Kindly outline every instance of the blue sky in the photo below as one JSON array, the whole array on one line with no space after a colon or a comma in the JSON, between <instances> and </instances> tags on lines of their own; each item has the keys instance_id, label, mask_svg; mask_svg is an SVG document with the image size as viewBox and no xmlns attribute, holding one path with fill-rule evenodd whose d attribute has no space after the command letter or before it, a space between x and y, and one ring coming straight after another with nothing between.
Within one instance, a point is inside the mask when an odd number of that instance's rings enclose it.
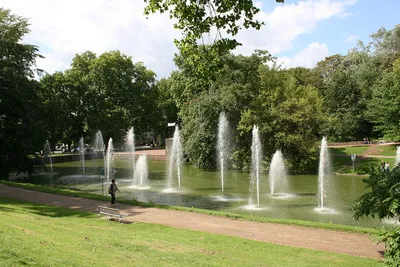
<instances>
[{"instance_id":1,"label":"blue sky","mask_svg":"<svg viewBox=\"0 0 400 267\"><path fill-rule=\"evenodd\" d=\"M75 54L90 50L98 54L111 50L119 50L132 58L134 62L142 61L150 69L154 70L159 78L166 77L175 69L173 58L177 51L173 42L174 38L179 38L180 33L173 28L173 23L166 14L151 15L147 20L143 14L144 0L71 0L67 1L51 0L1 0L0 6L11 9L14 14L29 18L31 31L23 40L28 43L38 45L41 53L46 58L37 60L37 66L51 73L68 69ZM305 66L312 67L327 56L339 53L344 54L350 49L354 47L359 39L367 43L371 33L375 32L382 26L389 29L400 23L400 17L397 13L400 9L400 0L286 0L284 4L278 4L273 0L254 0L255 4L262 9L256 18L266 23L260 31L246 30L239 33L237 39L244 44L233 53L249 55L256 49L267 50L275 56L287 67Z\"/></svg>"},{"instance_id":2,"label":"blue sky","mask_svg":"<svg viewBox=\"0 0 400 267\"><path fill-rule=\"evenodd\" d=\"M293 50L278 54L281 56L290 57L303 49L310 43L317 41L322 43L326 43L329 49L329 54L346 54L348 50L356 46L358 39L366 43L370 42L370 34L376 32L380 27L384 27L388 30L393 28L396 24L400 24L400 0L360 0L356 3L347 9L348 15L333 17L324 21L321 21L312 33L300 35L294 42ZM301 1L284 1L288 3L296 3ZM346 40L350 35L352 40Z\"/></svg>"}]
</instances>

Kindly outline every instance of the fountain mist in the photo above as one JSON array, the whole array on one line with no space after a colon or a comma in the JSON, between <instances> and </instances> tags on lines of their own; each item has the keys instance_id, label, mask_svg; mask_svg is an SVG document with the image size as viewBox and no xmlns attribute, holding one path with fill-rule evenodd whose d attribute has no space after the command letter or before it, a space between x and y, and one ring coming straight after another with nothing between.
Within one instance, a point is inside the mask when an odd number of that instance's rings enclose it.
<instances>
[{"instance_id":1,"label":"fountain mist","mask_svg":"<svg viewBox=\"0 0 400 267\"><path fill-rule=\"evenodd\" d=\"M81 137L79 143L80 152L81 156L82 168L82 174L85 174L85 148L84 141L83 137Z\"/></svg>"},{"instance_id":2,"label":"fountain mist","mask_svg":"<svg viewBox=\"0 0 400 267\"><path fill-rule=\"evenodd\" d=\"M110 180L110 178L113 174L114 157L113 152L113 147L112 138L110 138L108 142L108 145L106 155L106 174L107 182L111 181Z\"/></svg>"},{"instance_id":3,"label":"fountain mist","mask_svg":"<svg viewBox=\"0 0 400 267\"><path fill-rule=\"evenodd\" d=\"M287 177L286 170L282 153L279 149L274 154L271 162L269 174L270 194L273 195L277 192L280 193L286 193L285 190L287 190Z\"/></svg>"},{"instance_id":4,"label":"fountain mist","mask_svg":"<svg viewBox=\"0 0 400 267\"><path fill-rule=\"evenodd\" d=\"M134 175L133 184L135 186L141 186L139 187L147 186L148 184L148 172L147 155L143 154L145 155L140 155L137 162L136 161L136 166Z\"/></svg>"},{"instance_id":5,"label":"fountain mist","mask_svg":"<svg viewBox=\"0 0 400 267\"><path fill-rule=\"evenodd\" d=\"M172 147L168 158L169 162L168 163L168 189L172 189L173 183L173 178L176 171L176 174L178 182L178 186L180 189L181 183L181 167L183 156L183 152L180 137L178 125L176 125L173 137Z\"/></svg>"},{"instance_id":6,"label":"fountain mist","mask_svg":"<svg viewBox=\"0 0 400 267\"><path fill-rule=\"evenodd\" d=\"M44 157L47 158L45 157L49 158L49 161L51 173L53 173L53 168L51 154L51 150L50 145L48 140L46 140L45 143L43 150Z\"/></svg>"},{"instance_id":7,"label":"fountain mist","mask_svg":"<svg viewBox=\"0 0 400 267\"><path fill-rule=\"evenodd\" d=\"M319 163L318 182L318 190L319 204L319 208L320 210L324 210L324 206L327 195L326 190L329 184L329 177L331 173L331 166L327 142L326 137L323 137L322 142L321 140L320 157Z\"/></svg>"},{"instance_id":8,"label":"fountain mist","mask_svg":"<svg viewBox=\"0 0 400 267\"><path fill-rule=\"evenodd\" d=\"M259 178L261 170L261 161L262 153L259 132L258 128L255 124L253 127L252 136L252 144L251 151L252 155L251 164L251 170L249 190L250 195L249 198L249 205L253 205L257 204L258 205L260 204L259 197ZM256 197L256 199L253 198Z\"/></svg>"},{"instance_id":9,"label":"fountain mist","mask_svg":"<svg viewBox=\"0 0 400 267\"><path fill-rule=\"evenodd\" d=\"M106 167L105 149L105 147L101 131L100 130L96 133L95 137L95 141L93 149L97 159L98 158L101 156L103 159L103 168L105 171Z\"/></svg>"},{"instance_id":10,"label":"fountain mist","mask_svg":"<svg viewBox=\"0 0 400 267\"><path fill-rule=\"evenodd\" d=\"M218 163L220 172L221 184L221 189L223 193L224 191L225 178L225 174L227 167L229 154L230 150L229 129L229 124L227 120L226 116L224 112L222 112L219 117L218 130L217 154Z\"/></svg>"},{"instance_id":11,"label":"fountain mist","mask_svg":"<svg viewBox=\"0 0 400 267\"><path fill-rule=\"evenodd\" d=\"M131 127L127 133L125 143L126 141L126 147L127 149L130 153L130 158L132 177L134 177L135 173L135 142L134 127Z\"/></svg>"}]
</instances>

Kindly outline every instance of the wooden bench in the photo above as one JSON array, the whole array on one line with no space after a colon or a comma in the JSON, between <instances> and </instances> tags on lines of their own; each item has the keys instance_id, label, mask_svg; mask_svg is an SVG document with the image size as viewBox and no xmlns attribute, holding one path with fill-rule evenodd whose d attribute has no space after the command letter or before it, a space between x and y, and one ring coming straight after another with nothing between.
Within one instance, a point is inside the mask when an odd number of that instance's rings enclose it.
<instances>
[{"instance_id":1,"label":"wooden bench","mask_svg":"<svg viewBox=\"0 0 400 267\"><path fill-rule=\"evenodd\" d=\"M98 217L100 217L100 215L104 215L109 216L108 219L110 219L112 217L117 217L119 219L119 223L125 216L120 214L120 210L119 209L111 208L103 206L98 206L98 213L99 211Z\"/></svg>"}]
</instances>

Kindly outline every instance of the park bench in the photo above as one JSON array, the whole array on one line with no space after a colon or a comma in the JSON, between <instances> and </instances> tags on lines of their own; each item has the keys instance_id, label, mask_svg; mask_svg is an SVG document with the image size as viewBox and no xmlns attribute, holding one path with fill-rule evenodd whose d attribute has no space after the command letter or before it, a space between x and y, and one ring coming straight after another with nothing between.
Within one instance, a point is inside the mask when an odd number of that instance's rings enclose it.
<instances>
[{"instance_id":1,"label":"park bench","mask_svg":"<svg viewBox=\"0 0 400 267\"><path fill-rule=\"evenodd\" d=\"M99 211L98 217L100 217L100 215L104 215L109 216L108 219L110 219L112 217L117 217L119 220L120 223L121 221L125 216L120 214L120 210L119 209L111 208L103 206L98 206L98 213Z\"/></svg>"}]
</instances>

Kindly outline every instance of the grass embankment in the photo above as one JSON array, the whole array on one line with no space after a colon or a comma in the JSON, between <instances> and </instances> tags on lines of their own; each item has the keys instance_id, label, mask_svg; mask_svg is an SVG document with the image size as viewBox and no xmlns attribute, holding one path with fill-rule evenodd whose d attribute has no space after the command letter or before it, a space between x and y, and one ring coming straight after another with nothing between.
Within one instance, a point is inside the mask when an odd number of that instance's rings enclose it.
<instances>
[{"instance_id":1,"label":"grass embankment","mask_svg":"<svg viewBox=\"0 0 400 267\"><path fill-rule=\"evenodd\" d=\"M154 207L164 209L178 210L182 211L193 212L215 216L226 217L234 219L239 219L259 222L264 223L273 223L289 225L295 225L304 227L325 229L338 231L364 233L365 234L374 234L378 233L377 229L334 224L323 223L307 221L261 217L254 217L250 215L244 215L218 211L214 211L201 209L177 206L169 206L150 203L146 203L130 200L118 199L119 202L124 204L135 205L146 207ZM13 182L0 180L0 184L5 184L11 186L23 188L43 192L64 195L91 199L96 200L109 202L110 197L67 189L50 187L41 185Z\"/></svg>"},{"instance_id":2,"label":"grass embankment","mask_svg":"<svg viewBox=\"0 0 400 267\"><path fill-rule=\"evenodd\" d=\"M122 224L105 220L97 220L97 215L56 207L36 204L0 197L0 266L20 266L24 265L41 266L239 266L383 266L382 262L376 260L333 253L290 247L220 235L144 223Z\"/></svg>"},{"instance_id":3,"label":"grass embankment","mask_svg":"<svg viewBox=\"0 0 400 267\"><path fill-rule=\"evenodd\" d=\"M373 146L360 146L344 147L340 147L328 148L332 156L333 169L335 173L340 174L364 174L367 170L371 168L375 168L380 166L381 161L388 162L393 169L395 162L395 158L388 158L388 156L396 157L396 145L375 145ZM355 167L353 173L353 164L351 158L351 154L357 154L356 158ZM380 156L379 158L375 158L371 156Z\"/></svg>"}]
</instances>

